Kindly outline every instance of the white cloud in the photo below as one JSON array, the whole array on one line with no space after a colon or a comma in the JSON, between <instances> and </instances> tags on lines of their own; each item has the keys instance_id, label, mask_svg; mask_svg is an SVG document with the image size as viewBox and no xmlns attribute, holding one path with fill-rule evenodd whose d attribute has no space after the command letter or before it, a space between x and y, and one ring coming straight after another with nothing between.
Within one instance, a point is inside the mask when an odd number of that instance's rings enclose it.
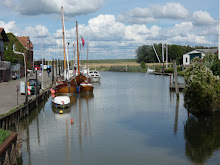
<instances>
[{"instance_id":1,"label":"white cloud","mask_svg":"<svg viewBox=\"0 0 220 165\"><path fill-rule=\"evenodd\" d=\"M7 23L6 23L2 21L0 21L0 27L3 27L6 32L7 33L12 32L17 29L16 24L15 26L15 21L11 21Z\"/></svg>"},{"instance_id":2,"label":"white cloud","mask_svg":"<svg viewBox=\"0 0 220 165\"><path fill-rule=\"evenodd\" d=\"M114 15L102 15L89 19L88 25L78 23L79 37L79 43L81 43L80 35L85 39L86 44L89 43L90 59L117 58L129 58L133 55L134 58L135 54L135 49L144 44L160 43L163 35L163 40L170 44L191 45L216 45L213 41L209 40L208 36L212 33L214 36L214 32L203 27L196 26L191 22L184 22L176 24L170 27L164 28L161 26L154 25L150 26L137 24L127 25L117 21ZM15 34L17 33L20 36L29 36L34 46L34 58L41 59L41 45L43 45L44 54L48 55L48 51L49 45L51 48L51 57L55 58L58 54L62 55L63 46L62 29L58 29L55 33L51 34L46 26L37 25L35 26L29 26L22 30L16 27L16 23L12 21L7 23L1 21L0 26L1 26ZM76 44L75 27L70 29L66 29L67 42L71 43L70 44L69 49L71 55L73 55L73 44ZM212 25L212 29L214 29L217 33L217 26ZM41 38L41 33L42 35L42 41Z\"/></svg>"},{"instance_id":3,"label":"white cloud","mask_svg":"<svg viewBox=\"0 0 220 165\"><path fill-rule=\"evenodd\" d=\"M154 17L158 18L162 18L179 19L184 19L188 17L189 17L190 13L189 12L184 6L179 3L168 3L165 5L154 5L152 8L152 12L154 16Z\"/></svg>"},{"instance_id":4,"label":"white cloud","mask_svg":"<svg viewBox=\"0 0 220 165\"><path fill-rule=\"evenodd\" d=\"M47 28L47 27L40 25L36 25L38 26L32 27L30 26L26 27L24 33L25 31L25 34L29 36L30 35L33 37L38 38L42 38L40 37L44 38L50 36L50 34Z\"/></svg>"},{"instance_id":5,"label":"white cloud","mask_svg":"<svg viewBox=\"0 0 220 165\"><path fill-rule=\"evenodd\" d=\"M206 40L205 36L197 36L193 34L186 34L188 35L183 37L181 36L175 36L170 39L171 42L174 43L179 43L183 44L184 43L188 45L197 45L197 46L199 45L212 44L211 42Z\"/></svg>"},{"instance_id":6,"label":"white cloud","mask_svg":"<svg viewBox=\"0 0 220 165\"><path fill-rule=\"evenodd\" d=\"M184 8L184 6L179 3L168 3L165 5L154 5L150 7L152 8L136 8L132 9L125 13L121 14L117 17L117 20L122 22L129 23L143 24L151 22L157 22L157 19L161 18L168 19L184 19L188 18L190 14L188 10Z\"/></svg>"},{"instance_id":7,"label":"white cloud","mask_svg":"<svg viewBox=\"0 0 220 165\"><path fill-rule=\"evenodd\" d=\"M61 11L61 6L65 7L64 8L64 12L65 14L73 16L78 15L91 13L96 11L102 7L104 3L104 0L61 0L63 1L57 0L26 0L28 1L20 0L5 0L3 4L10 8L23 15L36 15L47 14L60 13Z\"/></svg>"},{"instance_id":8,"label":"white cloud","mask_svg":"<svg viewBox=\"0 0 220 165\"><path fill-rule=\"evenodd\" d=\"M208 12L204 11L197 11L195 12L194 12L192 16L194 24L197 25L208 25L213 24L218 22L213 18L212 18Z\"/></svg>"},{"instance_id":9,"label":"white cloud","mask_svg":"<svg viewBox=\"0 0 220 165\"><path fill-rule=\"evenodd\" d=\"M182 23L174 25L175 26L167 30L167 32L165 32L165 36L169 37L176 36L182 36L182 37L187 35L193 28L193 26L192 22L182 22Z\"/></svg>"}]
</instances>

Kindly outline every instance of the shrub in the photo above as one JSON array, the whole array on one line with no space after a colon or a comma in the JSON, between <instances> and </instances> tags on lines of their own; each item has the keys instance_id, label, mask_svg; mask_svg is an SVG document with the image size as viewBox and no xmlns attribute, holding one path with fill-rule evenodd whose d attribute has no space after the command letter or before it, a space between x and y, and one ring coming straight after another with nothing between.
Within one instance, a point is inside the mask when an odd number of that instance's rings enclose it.
<instances>
[{"instance_id":1,"label":"shrub","mask_svg":"<svg viewBox=\"0 0 220 165\"><path fill-rule=\"evenodd\" d=\"M197 63L195 59L194 62L186 69L185 74L185 80L186 86L184 90L184 106L192 113L196 113L200 114L205 113L211 113L215 112L219 109L220 105L220 101L219 97L220 93L220 82L219 77L213 76L212 71L203 65L198 63Z\"/></svg>"},{"instance_id":2,"label":"shrub","mask_svg":"<svg viewBox=\"0 0 220 165\"><path fill-rule=\"evenodd\" d=\"M10 135L10 132L6 130L0 129L0 144L2 144L6 138Z\"/></svg>"},{"instance_id":3,"label":"shrub","mask_svg":"<svg viewBox=\"0 0 220 165\"><path fill-rule=\"evenodd\" d=\"M144 70L145 66L145 62L143 60L140 65L142 69L143 68Z\"/></svg>"},{"instance_id":4,"label":"shrub","mask_svg":"<svg viewBox=\"0 0 220 165\"><path fill-rule=\"evenodd\" d=\"M216 75L220 76L220 60L218 60L215 62L214 63L211 67L211 69L214 75Z\"/></svg>"}]
</instances>

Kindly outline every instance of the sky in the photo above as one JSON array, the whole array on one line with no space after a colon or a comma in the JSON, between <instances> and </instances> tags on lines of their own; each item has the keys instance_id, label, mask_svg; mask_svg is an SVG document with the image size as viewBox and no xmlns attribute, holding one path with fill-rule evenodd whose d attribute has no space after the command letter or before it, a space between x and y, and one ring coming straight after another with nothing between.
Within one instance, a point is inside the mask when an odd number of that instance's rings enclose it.
<instances>
[{"instance_id":1,"label":"sky","mask_svg":"<svg viewBox=\"0 0 220 165\"><path fill-rule=\"evenodd\" d=\"M205 46L209 47L218 45L218 31L219 1L217 0L123 0L0 0L0 27L4 28L7 33L10 32L17 36L29 36L34 46L34 60L39 60L43 57L49 60L53 58L63 59L62 19L61 14L61 6L63 6L66 41L68 49L68 58L73 60L76 42L76 21L78 22L79 40L80 44L82 36L85 41L85 45L81 49L81 54L80 59L86 59L88 46L89 59L134 59L136 55L135 51L139 46L146 45L150 45L154 43L159 43L196 46Z\"/></svg>"}]
</instances>

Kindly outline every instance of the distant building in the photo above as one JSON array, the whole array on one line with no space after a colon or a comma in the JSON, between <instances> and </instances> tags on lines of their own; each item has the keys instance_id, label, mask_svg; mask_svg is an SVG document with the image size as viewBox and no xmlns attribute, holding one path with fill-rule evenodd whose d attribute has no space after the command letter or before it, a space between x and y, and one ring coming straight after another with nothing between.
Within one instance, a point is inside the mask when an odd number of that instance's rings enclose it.
<instances>
[{"instance_id":1,"label":"distant building","mask_svg":"<svg viewBox=\"0 0 220 165\"><path fill-rule=\"evenodd\" d=\"M29 69L33 69L31 68L34 67L33 58L33 46L32 42L31 42L29 37L16 37L20 42L27 50L27 52L28 52L26 56L26 60L27 64L30 64L26 67Z\"/></svg>"},{"instance_id":2,"label":"distant building","mask_svg":"<svg viewBox=\"0 0 220 165\"><path fill-rule=\"evenodd\" d=\"M9 42L9 40L3 28L0 28L0 84L3 81L8 81L10 78L10 62L5 61L4 50L4 44L5 42Z\"/></svg>"},{"instance_id":3,"label":"distant building","mask_svg":"<svg viewBox=\"0 0 220 165\"><path fill-rule=\"evenodd\" d=\"M207 54L210 53L217 54L217 49L196 49L196 50L189 52L183 55L183 65L185 66L190 65L191 62L193 58L197 57L202 58Z\"/></svg>"}]
</instances>

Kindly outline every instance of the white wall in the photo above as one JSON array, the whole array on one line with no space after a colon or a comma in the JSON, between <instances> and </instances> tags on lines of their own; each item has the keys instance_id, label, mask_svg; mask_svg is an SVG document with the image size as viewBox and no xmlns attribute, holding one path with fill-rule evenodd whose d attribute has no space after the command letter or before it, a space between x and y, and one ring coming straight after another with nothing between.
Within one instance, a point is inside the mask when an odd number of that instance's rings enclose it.
<instances>
[{"instance_id":1,"label":"white wall","mask_svg":"<svg viewBox=\"0 0 220 165\"><path fill-rule=\"evenodd\" d=\"M190 56L188 54L184 54L186 55L183 55L183 65L190 65Z\"/></svg>"}]
</instances>

